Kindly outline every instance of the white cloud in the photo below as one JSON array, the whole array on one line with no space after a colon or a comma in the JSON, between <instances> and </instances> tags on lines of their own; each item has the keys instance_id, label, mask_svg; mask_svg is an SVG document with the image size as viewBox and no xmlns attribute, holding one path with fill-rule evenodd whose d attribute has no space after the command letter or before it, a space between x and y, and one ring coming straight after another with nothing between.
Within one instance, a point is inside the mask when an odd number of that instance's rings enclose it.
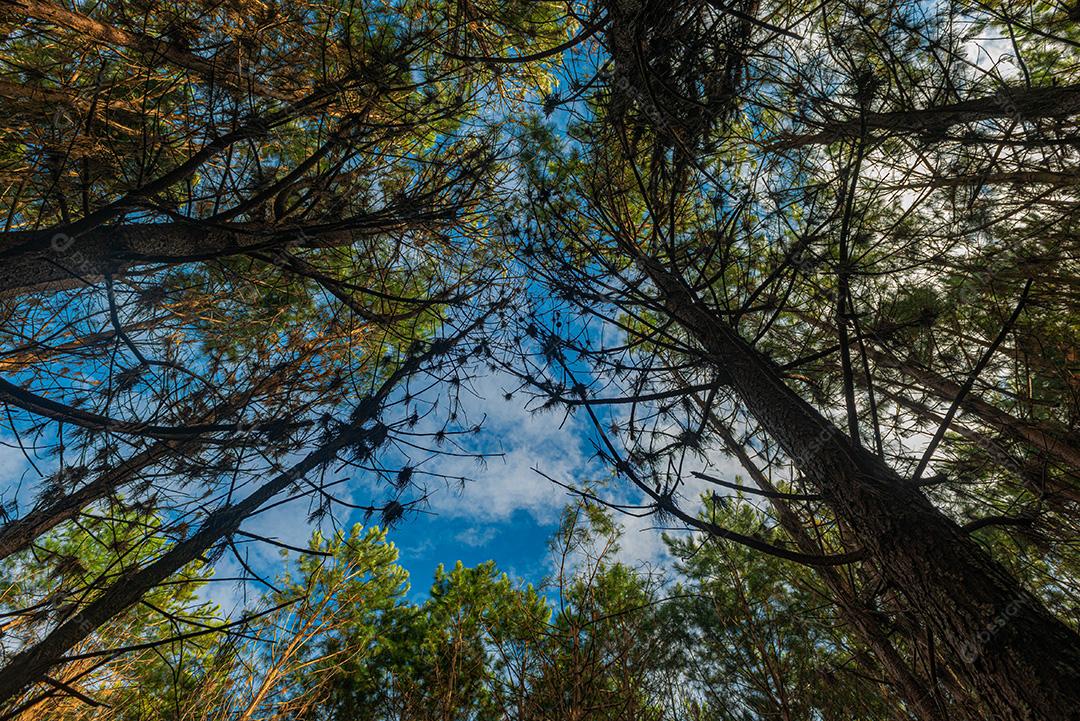
<instances>
[{"instance_id":1,"label":"white cloud","mask_svg":"<svg viewBox=\"0 0 1080 721\"><path fill-rule=\"evenodd\" d=\"M489 523L509 520L515 512L526 511L539 523L551 523L557 520L561 508L570 500L565 490L543 477L538 470L561 482L580 483L589 471L588 459L580 444L586 430L581 422L573 416L562 423L564 416L550 413L535 414L525 410L520 399L504 400L504 388L513 388L512 381L502 376L488 376L473 386L480 398L468 400L466 412L474 416L486 415L486 421L480 435L480 443L494 455L479 467L474 459L445 456L436 459L428 469L450 476L470 478L461 490L441 488L431 499L432 510L445 516Z\"/></svg>"},{"instance_id":2,"label":"white cloud","mask_svg":"<svg viewBox=\"0 0 1080 721\"><path fill-rule=\"evenodd\" d=\"M16 482L28 465L22 452L12 440L6 437L0 437L0 482L6 488Z\"/></svg>"},{"instance_id":3,"label":"white cloud","mask_svg":"<svg viewBox=\"0 0 1080 721\"><path fill-rule=\"evenodd\" d=\"M482 547L487 545L493 541L498 534L498 530L491 526L484 527L474 526L466 529L456 534L454 538L460 543L470 547Z\"/></svg>"},{"instance_id":4,"label":"white cloud","mask_svg":"<svg viewBox=\"0 0 1080 721\"><path fill-rule=\"evenodd\" d=\"M15 439L3 434L0 438L0 502L7 503L15 500L19 505L19 514L24 513L27 507L32 504L40 483L40 477L31 466ZM42 474L52 473L57 466L56 458L36 458L35 463Z\"/></svg>"},{"instance_id":5,"label":"white cloud","mask_svg":"<svg viewBox=\"0 0 1080 721\"><path fill-rule=\"evenodd\" d=\"M644 565L659 566L670 560L670 553L663 542L662 531L656 527L655 519L650 517L623 516L617 519L624 531L619 543L619 550L616 556L617 560L631 567Z\"/></svg>"}]
</instances>

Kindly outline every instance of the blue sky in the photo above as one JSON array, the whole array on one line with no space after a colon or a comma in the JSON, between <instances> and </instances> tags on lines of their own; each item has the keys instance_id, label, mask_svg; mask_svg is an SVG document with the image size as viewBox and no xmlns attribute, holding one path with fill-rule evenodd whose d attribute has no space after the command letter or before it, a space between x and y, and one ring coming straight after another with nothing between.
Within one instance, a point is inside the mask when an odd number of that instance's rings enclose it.
<instances>
[{"instance_id":1,"label":"blue sky","mask_svg":"<svg viewBox=\"0 0 1080 721\"><path fill-rule=\"evenodd\" d=\"M508 376L490 375L474 379L467 393L462 393L463 414L470 418L486 417L482 430L468 450L492 454L484 464L468 457L438 456L426 468L449 476L470 478L463 486L445 486L440 480L429 484L430 504L421 512L409 515L388 534L400 552L399 563L411 573L411 597L422 598L428 590L438 564L452 565L459 560L469 566L493 559L500 569L523 581L538 584L553 570L547 545L565 505L573 501L566 490L550 482L534 469L564 482L579 484L606 477L608 470L593 457L592 431L583 414L567 418L560 412L531 413L522 407L527 399L522 393L507 401L503 396L518 384ZM243 525L247 531L294 545L305 545L315 527L309 522L307 501L299 500L258 514ZM660 534L650 518L617 517L624 528L619 559L632 564L662 565L668 558ZM8 437L0 450L0 499L10 500L22 479L20 514L32 503L36 475ZM231 615L258 597L259 583L212 582L205 593ZM250 566L272 577L280 568L280 550L266 543L243 544ZM365 505L384 496L386 488L357 475L341 494L347 501ZM217 576L227 578L243 575L240 564L228 553L216 565ZM733 480L738 471L729 458L711 456L711 467L719 474ZM363 521L362 513L337 510L334 520L340 527ZM616 484L611 490L612 500L633 502L638 499ZM683 492L688 498L704 488L704 484L692 485ZM38 461L39 468L47 474L55 463Z\"/></svg>"},{"instance_id":2,"label":"blue sky","mask_svg":"<svg viewBox=\"0 0 1080 721\"><path fill-rule=\"evenodd\" d=\"M439 563L451 566L459 560L469 566L493 559L500 569L524 581L539 584L552 569L547 545L563 507L573 501L566 491L534 471L538 469L558 480L574 483L601 477L608 471L591 456L590 429L582 418L550 413L533 414L523 408L524 395L506 401L503 394L517 385L509 377L494 375L474 380L470 393L462 394L465 416L486 418L483 429L469 450L493 454L483 465L468 457L440 456L427 468L449 476L470 478L462 487L430 483L430 503L423 512L412 514L389 532L389 539L400 549L399 563L410 572L412 597L425 596ZM301 545L310 534L306 502L300 501L257 516L243 526L248 531ZM625 528L621 558L630 563L661 563L666 557L660 532L652 529L649 519L620 518ZM227 610L242 605L242 592L232 584L220 584L211 595ZM278 551L272 547L251 545L253 566L270 569L278 562ZM358 477L351 486L346 500L366 504L380 492ZM219 563L220 576L238 575L240 565L226 554ZM350 515L338 513L336 519L342 525L363 521L360 512Z\"/></svg>"},{"instance_id":3,"label":"blue sky","mask_svg":"<svg viewBox=\"0 0 1080 721\"><path fill-rule=\"evenodd\" d=\"M424 511L409 515L388 534L401 553L399 561L410 573L413 597L425 595L439 563L451 566L458 560L470 565L493 559L501 569L528 582L539 583L551 571L548 543L564 506L573 500L565 491L533 470L572 484L602 477L607 470L591 456L590 429L581 418L549 413L534 414L524 409L524 394L507 401L503 395L517 384L506 376L491 375L474 380L469 393L462 393L465 416L487 419L470 450L492 454L483 464L469 457L439 456L426 468L449 476L470 478L463 486L447 486L440 481L429 483L430 499ZM307 501L298 501L263 512L245 523L244 530L295 545L305 545L315 526L308 521ZM9 437L0 448L0 500L11 501L19 488L20 514L31 508L38 477ZM624 559L632 563L662 561L664 553L659 531L649 530L649 520L625 518ZM207 594L231 614L257 595L259 584L248 584L246 589L233 582L211 583ZM280 567L279 549L267 544L244 544L251 566L272 576ZM358 475L349 485L345 499L362 504L381 497L383 491ZM239 562L226 553L217 564L217 576L228 578L242 574ZM338 510L334 520L344 527L363 520L361 513ZM56 459L34 459L44 474L54 469Z\"/></svg>"}]
</instances>

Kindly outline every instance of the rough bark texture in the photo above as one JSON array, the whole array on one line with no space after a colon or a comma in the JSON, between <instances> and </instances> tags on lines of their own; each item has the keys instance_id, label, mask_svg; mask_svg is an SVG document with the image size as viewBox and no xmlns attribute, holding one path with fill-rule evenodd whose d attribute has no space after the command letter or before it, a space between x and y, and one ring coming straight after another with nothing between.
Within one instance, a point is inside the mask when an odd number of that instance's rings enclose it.
<instances>
[{"instance_id":1,"label":"rough bark texture","mask_svg":"<svg viewBox=\"0 0 1080 721\"><path fill-rule=\"evenodd\" d=\"M111 227L103 226L76 238L61 233L17 232L0 235L0 250L23 248L28 249L0 262L0 298L17 296L32 292L64 290L100 281L106 272L121 276L136 265L181 263L224 257L240 253L274 248L297 240L299 234L285 230L251 226L207 227L195 224L168 223L164 224L135 224ZM354 236L350 232L338 231L305 241L303 245L346 243Z\"/></svg>"},{"instance_id":2,"label":"rough bark texture","mask_svg":"<svg viewBox=\"0 0 1080 721\"><path fill-rule=\"evenodd\" d=\"M814 571L824 583L843 618L872 652L908 709L923 721L944 721L948 718L934 690L911 669L888 638L880 623L865 605L859 601L839 572L833 567L813 567ZM720 435L729 451L733 453L758 487L770 494L769 503L776 512L782 527L802 553L821 554L824 550L807 532L799 518L786 501L776 496L778 490L761 471L726 427L710 418L709 425Z\"/></svg>"},{"instance_id":3,"label":"rough bark texture","mask_svg":"<svg viewBox=\"0 0 1080 721\"><path fill-rule=\"evenodd\" d=\"M662 293L668 313L698 339L713 363L729 371L734 389L763 428L776 439L866 553L876 572L908 603L912 614L935 638L945 662L957 672L994 719L1024 721L1077 719L1080 709L1080 637L1054 617L914 486L869 451L858 447L813 407L786 386L772 364L711 313L678 278L650 258L639 255L639 261Z\"/></svg>"}]
</instances>

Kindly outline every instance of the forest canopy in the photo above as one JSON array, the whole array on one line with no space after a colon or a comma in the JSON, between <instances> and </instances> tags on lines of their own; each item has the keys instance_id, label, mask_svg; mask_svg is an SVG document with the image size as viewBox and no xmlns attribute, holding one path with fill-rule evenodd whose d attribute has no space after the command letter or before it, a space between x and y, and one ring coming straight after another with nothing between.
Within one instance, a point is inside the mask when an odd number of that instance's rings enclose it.
<instances>
[{"instance_id":1,"label":"forest canopy","mask_svg":"<svg viewBox=\"0 0 1080 721\"><path fill-rule=\"evenodd\" d=\"M6 476L0 486L0 719L550 720L1076 719L1080 702L1080 172L1080 13L1072 2L655 0L328 0L2 0L0 21L0 432ZM550 507L546 561L540 574L445 558L431 582L410 576L392 533L434 512L433 498L460 493L474 509L457 523L474 532L486 501L464 469L497 461L512 424L496 404L547 424L533 451L555 438L590 454L589 473L540 466L507 477ZM639 565L625 551L628 523L647 530L670 562ZM257 523L286 508L295 544ZM244 600L237 610L216 603L225 584Z\"/></svg>"}]
</instances>

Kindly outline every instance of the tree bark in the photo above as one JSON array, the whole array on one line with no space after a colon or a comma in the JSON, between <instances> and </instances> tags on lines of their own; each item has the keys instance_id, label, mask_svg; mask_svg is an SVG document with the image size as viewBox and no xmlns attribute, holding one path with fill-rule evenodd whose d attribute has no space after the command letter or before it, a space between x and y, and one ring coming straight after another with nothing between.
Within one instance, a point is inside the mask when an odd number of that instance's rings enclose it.
<instances>
[{"instance_id":1,"label":"tree bark","mask_svg":"<svg viewBox=\"0 0 1080 721\"><path fill-rule=\"evenodd\" d=\"M882 191L892 191L910 189L932 188L937 189L976 186L1011 185L1038 185L1067 186L1080 185L1080 173L1074 171L1034 170L1014 170L958 175L938 175L933 177L916 179L881 185L875 189Z\"/></svg>"},{"instance_id":2,"label":"tree bark","mask_svg":"<svg viewBox=\"0 0 1080 721\"><path fill-rule=\"evenodd\" d=\"M947 714L939 702L939 697L923 678L918 677L889 640L878 621L866 606L859 601L835 568L814 566L813 570L826 586L842 617L871 651L906 705L921 721L947 721ZM779 491L758 467L727 428L710 416L707 422L720 436L729 452L733 454L760 489L770 494L769 503L776 512L781 526L803 554L822 554L826 551L808 534L802 522L787 501L774 495Z\"/></svg>"},{"instance_id":3,"label":"tree bark","mask_svg":"<svg viewBox=\"0 0 1080 721\"><path fill-rule=\"evenodd\" d=\"M194 442L179 443L171 441L159 441L115 467L102 473L89 483L49 504L34 510L22 517L0 526L0 561L29 547L35 539L64 522L75 517L90 504L115 492L122 486L135 480L139 472L160 460L175 450L179 451L194 446Z\"/></svg>"},{"instance_id":4,"label":"tree bark","mask_svg":"<svg viewBox=\"0 0 1080 721\"><path fill-rule=\"evenodd\" d=\"M1076 719L1080 701L1080 637L1057 619L945 515L939 512L915 486L902 478L880 458L858 446L784 383L775 367L727 325L717 319L679 278L629 243L624 244L661 292L666 311L700 342L711 363L730 372L733 387L754 417L780 445L866 552L877 573L909 603L914 616L939 640L942 657L964 680L996 720L1021 721Z\"/></svg>"},{"instance_id":5,"label":"tree bark","mask_svg":"<svg viewBox=\"0 0 1080 721\"><path fill-rule=\"evenodd\" d=\"M859 138L863 119L867 130L896 134L909 133L940 134L955 125L995 119L1027 120L1066 117L1080 113L1080 85L1028 88L1008 87L997 94L924 109L869 113L852 119L822 123L817 132L783 135L772 145L772 149L793 149L819 144L828 144L846 138Z\"/></svg>"},{"instance_id":6,"label":"tree bark","mask_svg":"<svg viewBox=\"0 0 1080 721\"><path fill-rule=\"evenodd\" d=\"M195 262L261 250L270 250L291 243L304 247L349 243L355 236L351 230L320 231L313 227L309 233L251 225L219 227L179 223L101 226L75 239L62 233L42 232L13 232L0 235L0 250L23 248L27 250L0 261L0 299L15 297L32 292L48 292L74 288L100 281L107 272L118 277L141 265Z\"/></svg>"}]
</instances>

